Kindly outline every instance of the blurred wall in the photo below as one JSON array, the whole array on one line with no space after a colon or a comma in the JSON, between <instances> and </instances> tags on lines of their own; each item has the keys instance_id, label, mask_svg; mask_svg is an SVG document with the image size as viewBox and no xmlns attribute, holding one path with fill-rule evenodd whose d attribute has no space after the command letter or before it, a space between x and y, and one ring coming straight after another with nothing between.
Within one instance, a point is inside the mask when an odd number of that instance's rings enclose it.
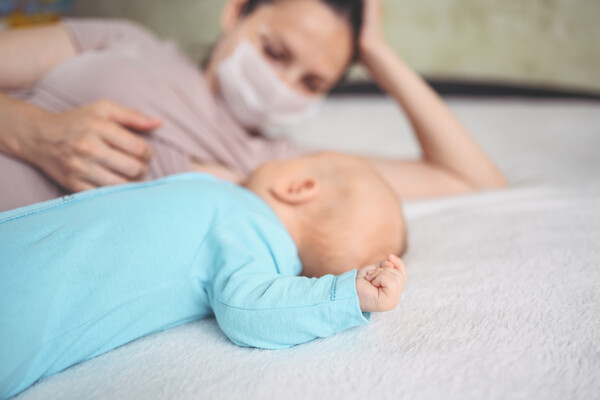
<instances>
[{"instance_id":1,"label":"blurred wall","mask_svg":"<svg viewBox=\"0 0 600 400\"><path fill-rule=\"evenodd\" d=\"M494 81L546 86L600 92L600 0L384 0L385 12L385 30L387 38L404 59L418 71L428 77L458 79L474 81ZM83 16L122 17L139 21L156 31L159 35L176 40L184 51L194 59L200 59L219 35L219 12L226 0L75 0L75 14ZM363 75L358 69L353 75L359 79Z\"/></svg>"}]
</instances>

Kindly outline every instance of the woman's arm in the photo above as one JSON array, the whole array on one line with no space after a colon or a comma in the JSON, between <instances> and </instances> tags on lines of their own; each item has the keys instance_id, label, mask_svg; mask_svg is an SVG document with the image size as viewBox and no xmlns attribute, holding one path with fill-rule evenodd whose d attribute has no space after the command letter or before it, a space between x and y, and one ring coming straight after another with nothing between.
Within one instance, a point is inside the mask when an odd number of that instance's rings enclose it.
<instances>
[{"instance_id":1,"label":"woman's arm","mask_svg":"<svg viewBox=\"0 0 600 400\"><path fill-rule=\"evenodd\" d=\"M384 39L380 24L381 6L379 0L365 0L365 25L360 39L361 59L380 87L392 96L407 114L422 149L423 155L422 160L414 161L388 160L375 159L371 160L375 166L403 198L416 198L454 194L480 189L505 187L507 183L502 174L482 150L431 87L402 61Z\"/></svg>"},{"instance_id":2,"label":"woman's arm","mask_svg":"<svg viewBox=\"0 0 600 400\"><path fill-rule=\"evenodd\" d=\"M65 28L57 24L57 25L5 31L0 33L0 90L18 89L32 85L51 70L51 69L65 60L76 55L76 49Z\"/></svg>"},{"instance_id":3,"label":"woman's arm","mask_svg":"<svg viewBox=\"0 0 600 400\"><path fill-rule=\"evenodd\" d=\"M124 128L126 127L142 131L157 128L161 122L115 104L106 101L79 108L63 113L54 113L4 95L1 91L21 88L33 85L57 65L76 55L76 49L65 27L60 24L46 27L0 32L0 152L19 158L37 167L58 184L68 190L79 191L110 184L122 183L137 179L147 171L147 164L151 157L151 151L147 143L137 135Z\"/></svg>"},{"instance_id":4,"label":"woman's arm","mask_svg":"<svg viewBox=\"0 0 600 400\"><path fill-rule=\"evenodd\" d=\"M152 156L151 149L144 139L123 127L125 126L141 130L148 130L158 127L162 122L151 119L136 112L107 101L103 101L61 113L53 113L27 103L13 99L0 93L0 151L25 161L39 168L50 178L64 188L71 191L80 191L102 186L129 182L137 179L147 172L147 165Z\"/></svg>"},{"instance_id":5,"label":"woman's arm","mask_svg":"<svg viewBox=\"0 0 600 400\"><path fill-rule=\"evenodd\" d=\"M75 48L63 26L57 25L5 31L0 32L0 152L28 161L29 155L26 148L26 138L39 133L41 123L51 114L38 107L11 98L3 94L2 90L14 90L32 86L58 64L76 54Z\"/></svg>"}]
</instances>

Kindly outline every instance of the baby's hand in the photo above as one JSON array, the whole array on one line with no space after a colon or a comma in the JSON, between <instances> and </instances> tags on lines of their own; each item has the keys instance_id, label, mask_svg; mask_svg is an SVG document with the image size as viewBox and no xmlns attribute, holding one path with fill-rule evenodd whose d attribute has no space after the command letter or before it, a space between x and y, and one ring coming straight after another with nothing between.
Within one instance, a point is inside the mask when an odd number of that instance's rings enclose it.
<instances>
[{"instance_id":1,"label":"baby's hand","mask_svg":"<svg viewBox=\"0 0 600 400\"><path fill-rule=\"evenodd\" d=\"M382 261L378 264L364 267L358 270L356 281L356 287L362 312L374 312L389 311L396 307L399 301L407 279L406 270L402 260L394 255L390 255L387 260Z\"/></svg>"}]
</instances>

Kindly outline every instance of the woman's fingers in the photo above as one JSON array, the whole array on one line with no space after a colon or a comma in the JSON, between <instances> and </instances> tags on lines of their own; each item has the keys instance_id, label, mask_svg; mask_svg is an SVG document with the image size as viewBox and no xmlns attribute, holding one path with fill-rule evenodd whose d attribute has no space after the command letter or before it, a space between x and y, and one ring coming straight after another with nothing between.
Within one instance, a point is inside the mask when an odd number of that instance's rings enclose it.
<instances>
[{"instance_id":1,"label":"woman's fingers","mask_svg":"<svg viewBox=\"0 0 600 400\"><path fill-rule=\"evenodd\" d=\"M137 111L121 106L110 101L103 100L90 106L101 118L113 121L121 125L140 131L146 131L158 128L162 124L161 120L149 117Z\"/></svg>"},{"instance_id":2,"label":"woman's fingers","mask_svg":"<svg viewBox=\"0 0 600 400\"><path fill-rule=\"evenodd\" d=\"M152 153L150 146L142 137L127 129L124 124L137 130L156 128L160 123L141 114L109 102L104 101L62 113L49 113L44 122L44 128L28 146L28 152L33 163L61 186L70 191L81 191L97 186L116 184L138 179L147 172Z\"/></svg>"},{"instance_id":3,"label":"woman's fingers","mask_svg":"<svg viewBox=\"0 0 600 400\"><path fill-rule=\"evenodd\" d=\"M71 190L78 191L90 189L95 187L127 183L128 181L125 177L107 168L93 160L76 157L72 157L68 163L68 185Z\"/></svg>"},{"instance_id":4,"label":"woman's fingers","mask_svg":"<svg viewBox=\"0 0 600 400\"><path fill-rule=\"evenodd\" d=\"M82 180L75 180L72 184L72 188L75 192L79 192L87 190L90 190L95 188L98 187L86 181Z\"/></svg>"},{"instance_id":5,"label":"woman's fingers","mask_svg":"<svg viewBox=\"0 0 600 400\"><path fill-rule=\"evenodd\" d=\"M105 142L102 153L96 159L104 166L122 175L131 179L136 179L141 177L147 173L148 169L148 163L152 156L151 150L149 146L144 140L121 128L117 128L117 130L103 136ZM138 141L143 141L143 147ZM143 152L140 157L140 152Z\"/></svg>"},{"instance_id":6,"label":"woman's fingers","mask_svg":"<svg viewBox=\"0 0 600 400\"><path fill-rule=\"evenodd\" d=\"M84 172L81 176L85 180L90 183L97 186L103 186L121 184L127 183L129 181L127 179L111 170L101 165L97 164L90 164L88 168Z\"/></svg>"},{"instance_id":7,"label":"woman's fingers","mask_svg":"<svg viewBox=\"0 0 600 400\"><path fill-rule=\"evenodd\" d=\"M132 179L138 178L145 174L148 170L147 161L138 157L134 154L128 153L115 145L117 144L126 145L133 142L132 146L139 148L137 152L142 151L140 140L146 146L145 141L124 129L106 121L97 121L94 125L97 133L90 133L82 137L73 147L74 155L75 160L79 159L80 164L76 166L82 169L88 169L95 164L99 164L118 175ZM93 173L91 170L86 172Z\"/></svg>"},{"instance_id":8,"label":"woman's fingers","mask_svg":"<svg viewBox=\"0 0 600 400\"><path fill-rule=\"evenodd\" d=\"M105 167L121 175L130 179L137 179L143 177L148 171L148 167L147 162L123 153L117 149L111 148L108 145L104 157L98 158L98 162L100 163Z\"/></svg>"},{"instance_id":9,"label":"woman's fingers","mask_svg":"<svg viewBox=\"0 0 600 400\"><path fill-rule=\"evenodd\" d=\"M130 131L114 123L107 121L102 121L100 124L101 128L99 132L104 141L111 145L113 147L121 150L121 151L146 162L148 162L152 157L152 152L150 147L144 139Z\"/></svg>"}]
</instances>

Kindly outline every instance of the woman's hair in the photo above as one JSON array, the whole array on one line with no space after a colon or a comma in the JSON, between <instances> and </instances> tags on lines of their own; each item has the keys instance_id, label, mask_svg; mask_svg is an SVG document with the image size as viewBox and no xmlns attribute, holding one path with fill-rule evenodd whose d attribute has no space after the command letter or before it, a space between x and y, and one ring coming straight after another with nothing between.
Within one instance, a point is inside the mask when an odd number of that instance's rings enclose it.
<instances>
[{"instance_id":1,"label":"woman's hair","mask_svg":"<svg viewBox=\"0 0 600 400\"><path fill-rule=\"evenodd\" d=\"M347 20L352 30L353 40L353 59L356 60L358 56L358 41L362 26L363 20L363 0L318 0L329 7L337 14ZM243 16L251 14L254 11L261 5L275 3L283 0L248 0L247 3L242 11Z\"/></svg>"}]
</instances>

